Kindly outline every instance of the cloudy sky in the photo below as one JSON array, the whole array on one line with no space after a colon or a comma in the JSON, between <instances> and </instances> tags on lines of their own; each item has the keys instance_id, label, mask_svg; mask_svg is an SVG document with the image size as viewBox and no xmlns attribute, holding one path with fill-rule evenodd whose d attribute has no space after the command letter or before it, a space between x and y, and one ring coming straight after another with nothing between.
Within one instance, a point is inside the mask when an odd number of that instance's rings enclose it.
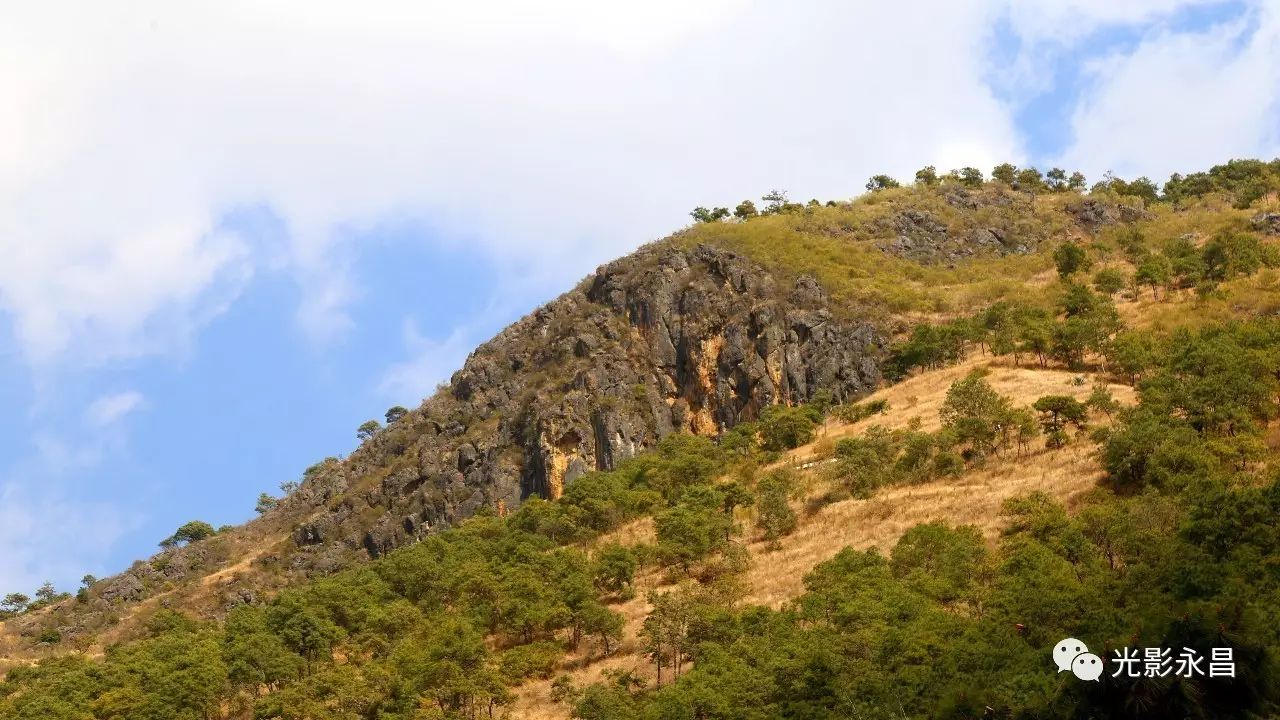
<instances>
[{"instance_id":1,"label":"cloudy sky","mask_svg":"<svg viewBox=\"0 0 1280 720\"><path fill-rule=\"evenodd\" d=\"M349 452L357 425L393 404L415 405L458 366L472 346L611 258L680 227L694 205L728 205L781 186L795 197L848 198L878 171L908 178L920 165L991 167L1002 160L1158 179L1239 156L1280 155L1280 2L1178 2L1174 0L905 0L898 2L519 2L77 2L0 0L0 592L31 589L46 578L72 590L82 574L118 571L187 519L233 524L251 516L254 499L326 455Z\"/></svg>"}]
</instances>

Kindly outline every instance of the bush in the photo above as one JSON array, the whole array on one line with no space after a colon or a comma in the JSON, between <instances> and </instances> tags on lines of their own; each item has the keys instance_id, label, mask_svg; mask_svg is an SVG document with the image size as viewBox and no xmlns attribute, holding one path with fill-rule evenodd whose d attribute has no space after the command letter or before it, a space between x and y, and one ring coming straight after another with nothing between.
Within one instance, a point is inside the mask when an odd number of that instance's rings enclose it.
<instances>
[{"instance_id":1,"label":"bush","mask_svg":"<svg viewBox=\"0 0 1280 720\"><path fill-rule=\"evenodd\" d=\"M781 451L795 448L810 442L813 438L818 424L821 419L813 409L806 406L792 406L774 405L765 408L760 412L759 426L762 439L762 447L769 451Z\"/></svg>"}]
</instances>

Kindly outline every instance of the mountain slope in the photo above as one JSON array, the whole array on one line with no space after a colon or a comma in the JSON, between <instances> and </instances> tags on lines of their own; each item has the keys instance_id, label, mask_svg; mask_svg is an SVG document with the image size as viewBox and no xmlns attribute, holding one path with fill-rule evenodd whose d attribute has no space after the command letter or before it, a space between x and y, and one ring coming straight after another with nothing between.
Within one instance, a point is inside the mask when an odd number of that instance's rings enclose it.
<instances>
[{"instance_id":1,"label":"mountain slope","mask_svg":"<svg viewBox=\"0 0 1280 720\"><path fill-rule=\"evenodd\" d=\"M532 494L554 498L586 471L611 468L675 430L711 435L755 417L763 406L806 402L820 389L836 402L858 397L877 386L888 339L920 318L976 307L1002 297L1026 296L1033 277L1051 264L1042 248L1149 217L1133 198L1019 193L997 183L980 188L949 186L891 190L796 213L758 217L743 223L702 223L602 267L573 290L518 321L475 350L445 388L342 459L328 459L307 470L298 489L266 516L219 538L171 550L94 586L89 601L57 624L69 640L127 636L132 605L147 599L144 610L167 602L213 614L311 575L328 573L455 524L482 507L508 513ZM48 621L29 621L19 632L33 638Z\"/></svg>"}]
</instances>

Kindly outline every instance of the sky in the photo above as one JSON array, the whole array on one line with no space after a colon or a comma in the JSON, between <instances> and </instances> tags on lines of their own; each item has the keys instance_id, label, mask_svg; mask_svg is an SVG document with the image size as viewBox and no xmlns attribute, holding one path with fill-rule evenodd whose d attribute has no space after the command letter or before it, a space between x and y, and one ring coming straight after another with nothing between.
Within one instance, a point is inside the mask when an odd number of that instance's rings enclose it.
<instances>
[{"instance_id":1,"label":"sky","mask_svg":"<svg viewBox=\"0 0 1280 720\"><path fill-rule=\"evenodd\" d=\"M1280 156L1280 0L1202 1L1160 0L907 0L891 3L648 0L644 2L251 2L129 1L117 3L0 0L0 592L30 591L45 580L72 591L84 575L120 571L189 519L235 524L251 518L256 497L298 477L310 463L354 448L356 426L395 405L415 406L460 366L471 348L611 259L686 225L692 206L732 205L782 187L795 198L850 198L877 172L908 179L922 166L990 168L1001 161L1159 179L1236 158Z\"/></svg>"}]
</instances>

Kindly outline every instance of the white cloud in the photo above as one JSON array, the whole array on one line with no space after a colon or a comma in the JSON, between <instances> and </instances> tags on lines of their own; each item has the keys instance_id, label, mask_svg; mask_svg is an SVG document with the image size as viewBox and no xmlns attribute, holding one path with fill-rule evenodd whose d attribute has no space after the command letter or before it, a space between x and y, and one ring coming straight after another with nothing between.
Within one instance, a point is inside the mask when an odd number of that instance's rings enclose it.
<instances>
[{"instance_id":1,"label":"white cloud","mask_svg":"<svg viewBox=\"0 0 1280 720\"><path fill-rule=\"evenodd\" d=\"M467 3L401 2L322 4L297 1L270 4L139 2L127 6L52 2L10 7L0 34L0 300L25 354L36 364L67 358L89 361L171 349L229 302L269 253L217 228L222 213L246 204L267 204L285 221L291 235L284 262L304 293L298 320L317 338L340 334L349 322L345 309L359 290L349 278L351 231L390 217L417 218L470 237L524 275L560 283L683 222L692 204L729 203L781 185L797 196L852 196L872 172L907 173L940 157L1016 157L1020 150L1007 113L982 84L981 48L993 5L947 2L769 5L730 0L692 5L671 0L626 5L580 1Z\"/></svg>"},{"instance_id":2,"label":"white cloud","mask_svg":"<svg viewBox=\"0 0 1280 720\"><path fill-rule=\"evenodd\" d=\"M93 401L87 409L85 415L86 422L91 426L104 427L112 424L137 409L143 403L143 397L138 391L127 391L102 396Z\"/></svg>"},{"instance_id":3,"label":"white cloud","mask_svg":"<svg viewBox=\"0 0 1280 720\"><path fill-rule=\"evenodd\" d=\"M51 580L62 590L73 590L77 581L87 572L102 573L111 548L124 534L137 525L137 519L114 505L69 497L45 485L22 481L0 483L0 545L4 550L0 555L0 594L16 591L29 593L45 581Z\"/></svg>"},{"instance_id":4,"label":"white cloud","mask_svg":"<svg viewBox=\"0 0 1280 720\"><path fill-rule=\"evenodd\" d=\"M1011 0L1008 4L1008 19L1015 32L1027 43L1053 42L1058 43L1071 43L1089 35L1104 26L1148 24L1170 18L1189 8L1224 5L1228 0L1126 0L1122 3L1111 0L1057 0L1053 2Z\"/></svg>"},{"instance_id":5,"label":"white cloud","mask_svg":"<svg viewBox=\"0 0 1280 720\"><path fill-rule=\"evenodd\" d=\"M1133 52L1100 59L1090 68L1094 85L1073 113L1074 142L1064 153L1063 163L1097 175L1109 169L1126 178L1144 174L1159 182L1175 171L1200 170L1234 157L1275 157L1280 151L1280 5L1277 0L1259 3L1248 18L1199 31L1151 33Z\"/></svg>"},{"instance_id":6,"label":"white cloud","mask_svg":"<svg viewBox=\"0 0 1280 720\"><path fill-rule=\"evenodd\" d=\"M452 373L460 367L470 351L480 339L470 330L471 326L458 326L443 340L434 340L423 336L413 318L409 317L402 322L402 342L410 358L394 364L383 374L378 387L379 393L397 402L413 406L432 393L438 383L448 379Z\"/></svg>"}]
</instances>

